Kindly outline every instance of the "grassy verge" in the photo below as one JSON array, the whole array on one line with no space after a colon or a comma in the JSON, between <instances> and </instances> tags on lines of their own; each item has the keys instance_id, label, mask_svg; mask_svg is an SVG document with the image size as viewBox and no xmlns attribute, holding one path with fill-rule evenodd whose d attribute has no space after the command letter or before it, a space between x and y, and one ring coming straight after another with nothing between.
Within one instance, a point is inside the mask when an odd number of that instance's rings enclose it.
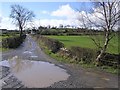
<instances>
[{"instance_id":1,"label":"grassy verge","mask_svg":"<svg viewBox=\"0 0 120 90\"><path fill-rule=\"evenodd\" d=\"M48 51L48 48L45 48L44 51L46 54L55 59L61 62L72 64L76 64L83 67L84 68L97 68L97 69L105 71L110 73L117 74L118 74L118 69L117 69L107 66L96 67L94 64L90 63L91 64L86 64L82 62L77 62L73 60L67 59L66 57L62 57L57 54L51 53L49 49Z\"/></svg>"},{"instance_id":2,"label":"grassy verge","mask_svg":"<svg viewBox=\"0 0 120 90\"><path fill-rule=\"evenodd\" d=\"M10 51L9 50L11 49L5 48L0 48L0 52Z\"/></svg>"},{"instance_id":3,"label":"grassy verge","mask_svg":"<svg viewBox=\"0 0 120 90\"><path fill-rule=\"evenodd\" d=\"M39 40L37 41L38 43L45 53L56 60L59 60L57 61L70 64L79 65L77 66L82 66L84 68L88 68L100 70L111 73L116 74L118 74L118 69L113 68L108 66L105 66L97 67L93 64L92 63L86 64L83 62L78 62L74 60L70 59L66 58L68 57L63 57L58 54L60 53L52 53L51 50L50 50L46 47L44 43Z\"/></svg>"}]
</instances>

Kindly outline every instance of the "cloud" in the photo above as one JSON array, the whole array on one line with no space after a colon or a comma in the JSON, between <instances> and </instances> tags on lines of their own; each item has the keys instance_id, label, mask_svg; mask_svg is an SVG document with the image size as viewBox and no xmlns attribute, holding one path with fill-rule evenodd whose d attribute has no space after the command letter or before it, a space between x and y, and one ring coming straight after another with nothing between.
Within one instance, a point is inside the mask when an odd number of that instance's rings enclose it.
<instances>
[{"instance_id":1,"label":"cloud","mask_svg":"<svg viewBox=\"0 0 120 90\"><path fill-rule=\"evenodd\" d=\"M49 12L44 10L40 12L43 14L49 14Z\"/></svg>"},{"instance_id":2,"label":"cloud","mask_svg":"<svg viewBox=\"0 0 120 90\"><path fill-rule=\"evenodd\" d=\"M94 8L94 12L92 13L90 13L86 14L85 11L81 11L81 12L76 11L68 4L60 6L57 10L50 12L44 10L39 13L45 14L49 15L47 16L52 18L51 19L45 18L47 19L42 19L38 20L38 19L33 20L33 24L28 24L27 28L28 27L39 27L40 25L45 26L52 25L50 26L55 26L59 27L60 24L63 24L65 27L65 25L69 25L79 27L84 27L83 20L84 19L84 22L88 28L89 27L92 26L92 28L95 28L95 25L90 24L89 20L86 18L84 17L87 17L88 16L91 21L96 24L103 25L105 25L105 22L102 20L100 20L103 19L104 19L103 14L102 16L99 12L98 14L98 11L102 11L102 8ZM16 29L15 24L14 26L11 22L11 19L7 17L2 17L0 14L1 26L0 28L15 29ZM52 17L55 17L53 20ZM59 18L60 16L60 19L57 19ZM57 16L58 18L56 18ZM100 19L98 19L100 18L102 18ZM61 18L62 17L64 18Z\"/></svg>"},{"instance_id":3,"label":"cloud","mask_svg":"<svg viewBox=\"0 0 120 90\"><path fill-rule=\"evenodd\" d=\"M62 17L65 19L45 19L41 20L41 24L43 25L47 25L58 26L61 24L65 25L63 26L68 25L75 26L79 26L79 22L80 23L78 19L79 13L79 12L74 10L69 4L64 5L60 6L57 10L51 12L50 15L52 16L59 17L57 18Z\"/></svg>"},{"instance_id":4,"label":"cloud","mask_svg":"<svg viewBox=\"0 0 120 90\"><path fill-rule=\"evenodd\" d=\"M40 12L43 14L48 14L48 16L49 18L49 15L54 16L61 17L65 17L65 19L56 19L58 18L52 19L46 19L48 18L44 19L38 20L33 20L33 23L30 23L26 26L29 27L39 27L40 25L45 26L52 25L50 26L55 26L59 27L60 23L61 24L65 25L63 26L68 25L75 26L84 27L82 18L83 16L87 16L85 12L86 11L80 11L82 12L75 11L75 10L71 8L69 4L64 5L60 6L57 10L51 12L51 13L47 11L44 10ZM15 24L14 26L11 22L13 21L8 17L1 17L1 16L0 14L1 19L0 17L1 21L1 26L0 28L12 29L16 29ZM96 10L100 10L98 8L93 10L96 12L92 13L89 13L88 16L92 21L92 22L97 23L102 23L103 25L103 22L95 17L98 16L101 18L103 18L102 15L101 16L98 12L97 14ZM90 26L90 25L89 21L85 18L84 19L86 26Z\"/></svg>"},{"instance_id":5,"label":"cloud","mask_svg":"<svg viewBox=\"0 0 120 90\"><path fill-rule=\"evenodd\" d=\"M34 26L38 27L38 26L42 25L40 26L46 26L50 25L51 26L55 26L59 27L60 24L64 25L65 27L65 25L78 26L77 22L78 24L78 20L74 20L74 21L70 19L42 19L40 20L34 20L33 24L34 22Z\"/></svg>"},{"instance_id":6,"label":"cloud","mask_svg":"<svg viewBox=\"0 0 120 90\"><path fill-rule=\"evenodd\" d=\"M79 14L78 12L71 8L69 4L64 5L60 6L57 10L51 12L51 13L45 10L41 11L40 13L44 14L48 14L48 18L49 17L49 15L53 16L62 17L66 17L66 19L60 19L54 18L56 19L47 19L47 18L45 19L37 20L33 20L33 23L30 23L26 26L29 27L39 27L40 25L45 26L52 25L50 26L55 26L59 27L60 23L61 24L65 25L63 26L68 25L74 26L78 26L83 22L81 22L77 19ZM11 22L13 21L8 17L2 17L3 19L1 21L1 27L0 28L12 29L16 29L15 24L14 26Z\"/></svg>"},{"instance_id":7,"label":"cloud","mask_svg":"<svg viewBox=\"0 0 120 90\"><path fill-rule=\"evenodd\" d=\"M64 17L71 19L76 18L76 15L79 13L77 12L73 9L71 8L69 4L65 4L67 5L63 5L58 8L58 10L51 12L51 16Z\"/></svg>"},{"instance_id":8,"label":"cloud","mask_svg":"<svg viewBox=\"0 0 120 90\"><path fill-rule=\"evenodd\" d=\"M98 8L95 9L95 7L93 13L86 13L86 11L83 11L79 12L79 13L78 17L79 21L81 27L93 28L97 29L95 28L98 27L105 25L105 23L104 16L100 13L97 12L102 10L101 9L100 7L100 9Z\"/></svg>"},{"instance_id":9,"label":"cloud","mask_svg":"<svg viewBox=\"0 0 120 90\"><path fill-rule=\"evenodd\" d=\"M0 29L7 29L12 30L16 29L15 25L12 24L12 20L8 17L3 17L2 15L1 19L2 17L0 25Z\"/></svg>"},{"instance_id":10,"label":"cloud","mask_svg":"<svg viewBox=\"0 0 120 90\"><path fill-rule=\"evenodd\" d=\"M2 19L0 16L0 26L1 28L1 23Z\"/></svg>"},{"instance_id":11,"label":"cloud","mask_svg":"<svg viewBox=\"0 0 120 90\"><path fill-rule=\"evenodd\" d=\"M1 10L0 11L0 27L1 25L2 17Z\"/></svg>"},{"instance_id":12,"label":"cloud","mask_svg":"<svg viewBox=\"0 0 120 90\"><path fill-rule=\"evenodd\" d=\"M54 19L46 19L48 18L39 20L33 20L33 22L28 24L27 27L31 27L29 28L35 27L39 27L40 25L45 26L52 25L50 26L55 26L59 27L60 24L62 24L65 26L66 25L76 26L80 26L82 22L80 22L77 18L79 14L78 12L71 8L69 4L64 5L60 6L57 10L51 12L51 13L47 11L44 10L39 13L46 14L53 16L62 17L66 17L66 19L56 19L58 18ZM12 29L16 29L15 24L14 26L11 22L12 20L8 17L3 17L1 25L0 29L1 28Z\"/></svg>"}]
</instances>

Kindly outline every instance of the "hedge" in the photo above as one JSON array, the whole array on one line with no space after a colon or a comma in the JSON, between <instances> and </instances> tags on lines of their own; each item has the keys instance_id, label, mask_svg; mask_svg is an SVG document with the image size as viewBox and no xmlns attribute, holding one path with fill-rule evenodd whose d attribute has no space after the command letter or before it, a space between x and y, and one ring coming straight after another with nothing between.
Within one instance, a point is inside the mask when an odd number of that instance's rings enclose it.
<instances>
[{"instance_id":1,"label":"hedge","mask_svg":"<svg viewBox=\"0 0 120 90\"><path fill-rule=\"evenodd\" d=\"M34 37L38 40L42 41L45 45L46 46L54 53L58 53L59 55L63 57L68 58L71 60L79 62L82 62L87 64L92 63L94 63L96 58L100 52L96 50L87 48L83 48L74 46L69 49L64 48L64 44L60 42L57 40L42 36L37 35ZM113 68L118 68L119 63L118 59L120 56L120 55L106 53L102 56L104 57L100 60L101 64L101 65L110 66L115 67Z\"/></svg>"},{"instance_id":2,"label":"hedge","mask_svg":"<svg viewBox=\"0 0 120 90\"><path fill-rule=\"evenodd\" d=\"M21 36L23 37L18 36L7 38L2 39L2 47L5 48L16 48L21 45L21 44L24 40L26 37L26 35Z\"/></svg>"},{"instance_id":3,"label":"hedge","mask_svg":"<svg viewBox=\"0 0 120 90\"><path fill-rule=\"evenodd\" d=\"M96 57L96 51L92 49L85 48L77 47L71 47L70 51L72 55L71 54L72 58L76 57L74 58L78 61L81 61L85 63L89 63L93 62L93 61Z\"/></svg>"},{"instance_id":4,"label":"hedge","mask_svg":"<svg viewBox=\"0 0 120 90\"><path fill-rule=\"evenodd\" d=\"M62 48L59 52L60 55L64 57L66 57L75 61L80 62L82 61L84 63L90 63L94 61L96 57L96 51L92 49L77 47L71 47L70 49Z\"/></svg>"},{"instance_id":5,"label":"hedge","mask_svg":"<svg viewBox=\"0 0 120 90\"><path fill-rule=\"evenodd\" d=\"M35 35L36 39L42 41L45 45L45 46L49 47L47 48L51 50L51 52L55 53L59 51L60 49L60 48L64 47L64 44L60 42L57 40L49 38L42 36L36 35L36 37Z\"/></svg>"}]
</instances>

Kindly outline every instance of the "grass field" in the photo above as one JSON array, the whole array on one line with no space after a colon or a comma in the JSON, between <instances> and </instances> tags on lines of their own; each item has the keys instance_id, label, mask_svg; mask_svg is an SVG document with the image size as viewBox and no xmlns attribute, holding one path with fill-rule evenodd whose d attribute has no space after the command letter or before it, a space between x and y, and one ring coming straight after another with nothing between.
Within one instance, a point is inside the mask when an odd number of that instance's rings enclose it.
<instances>
[{"instance_id":1,"label":"grass field","mask_svg":"<svg viewBox=\"0 0 120 90\"><path fill-rule=\"evenodd\" d=\"M63 43L64 43L65 47L70 48L72 46L78 46L86 48L96 49L96 46L90 38L89 36L47 36L47 37L59 40L60 41ZM118 38L116 35L109 43L109 45L107 49L107 52L111 53L118 54ZM98 37L100 38L100 42L103 43L102 37Z\"/></svg>"}]
</instances>

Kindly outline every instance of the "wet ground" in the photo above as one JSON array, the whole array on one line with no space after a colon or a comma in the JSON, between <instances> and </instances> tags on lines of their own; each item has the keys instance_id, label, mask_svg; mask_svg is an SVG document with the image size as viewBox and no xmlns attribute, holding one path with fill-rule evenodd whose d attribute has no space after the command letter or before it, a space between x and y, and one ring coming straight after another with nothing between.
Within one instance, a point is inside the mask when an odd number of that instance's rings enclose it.
<instances>
[{"instance_id":1,"label":"wet ground","mask_svg":"<svg viewBox=\"0 0 120 90\"><path fill-rule=\"evenodd\" d=\"M55 65L48 62L38 61L22 60L17 57L15 57L13 61L13 59L7 61L5 60L1 62L0 61L0 66L2 63L2 66L6 66L10 68L12 73L13 73L16 78L19 78L17 79L23 82L21 83L27 87L32 88L40 88L47 87L53 84L55 83L53 82L58 82L63 80L67 80L67 78L71 75L69 75L65 72L67 71L59 67L55 66Z\"/></svg>"},{"instance_id":2,"label":"wet ground","mask_svg":"<svg viewBox=\"0 0 120 90\"><path fill-rule=\"evenodd\" d=\"M9 51L2 54L3 66L0 65L2 69L2 76L0 82L0 83L4 84L1 86L4 88L10 87L8 88L14 88L18 86L18 88L26 88L24 87L31 88L31 87L38 88L44 87L55 88L118 88L118 76L112 74L97 70L89 69L85 69L75 65L70 64L66 64L58 62L58 61L51 58L45 54L44 53L34 40L28 35L23 44L18 48L14 50ZM7 83L8 81L12 83ZM15 80L13 79L14 77L15 79ZM10 84L13 83L13 85ZM35 84L32 83L34 82Z\"/></svg>"}]
</instances>

